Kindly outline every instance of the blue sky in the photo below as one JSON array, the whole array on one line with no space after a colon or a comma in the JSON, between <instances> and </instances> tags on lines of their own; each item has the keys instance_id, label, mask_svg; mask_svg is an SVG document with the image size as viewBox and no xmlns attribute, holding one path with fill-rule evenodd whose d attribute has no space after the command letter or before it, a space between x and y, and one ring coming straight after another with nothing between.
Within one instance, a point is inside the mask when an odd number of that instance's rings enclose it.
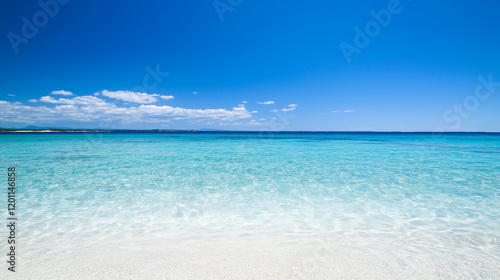
<instances>
[{"instance_id":1,"label":"blue sky","mask_svg":"<svg viewBox=\"0 0 500 280\"><path fill-rule=\"evenodd\" d=\"M211 128L249 130L360 130L383 131L500 131L500 1L376 1L251 1L247 0L153 1L42 1L1 1L0 32L3 36L0 45L1 76L0 99L0 127L48 126L53 127L92 128L190 129Z\"/></svg>"}]
</instances>

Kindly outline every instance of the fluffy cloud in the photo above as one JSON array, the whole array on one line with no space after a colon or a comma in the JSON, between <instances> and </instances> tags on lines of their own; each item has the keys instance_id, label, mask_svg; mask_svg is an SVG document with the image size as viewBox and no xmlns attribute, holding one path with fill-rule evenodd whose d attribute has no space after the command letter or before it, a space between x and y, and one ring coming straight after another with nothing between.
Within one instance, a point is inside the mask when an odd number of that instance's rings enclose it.
<instances>
[{"instance_id":1,"label":"fluffy cloud","mask_svg":"<svg viewBox=\"0 0 500 280\"><path fill-rule=\"evenodd\" d=\"M280 112L278 111L286 112L295 110L298 105L296 104L292 104L288 105L289 107L290 108L285 108L278 110L275 109L270 111L271 112Z\"/></svg>"},{"instance_id":2,"label":"fluffy cloud","mask_svg":"<svg viewBox=\"0 0 500 280\"><path fill-rule=\"evenodd\" d=\"M42 102L56 104L82 105L103 106L105 106L107 103L103 100L94 96L80 96L69 99L64 98L56 99L50 96L42 96L39 101Z\"/></svg>"},{"instance_id":3,"label":"fluffy cloud","mask_svg":"<svg viewBox=\"0 0 500 280\"><path fill-rule=\"evenodd\" d=\"M243 107L235 107L230 110L226 109L192 109L168 106L147 105L143 104L137 107L120 107L95 96L88 95L86 96L79 96L72 98L62 98L56 99L51 96L43 96L38 100L49 105L33 106L24 105L18 102L0 101L0 110L2 113L0 116L0 121L33 124L39 122L76 121L80 122L97 121L102 121L102 120L124 124L133 123L164 123L174 120L201 120L232 121L252 118L252 113ZM30 102L37 101L32 99Z\"/></svg>"},{"instance_id":4,"label":"fluffy cloud","mask_svg":"<svg viewBox=\"0 0 500 280\"><path fill-rule=\"evenodd\" d=\"M166 106L146 105L142 105L134 110L140 114L143 114L151 116L168 117L175 118L176 120L183 119L203 118L208 119L228 120L230 121L240 119L250 118L252 117L251 113L247 111L245 107L233 107L232 110L220 109L188 109L176 107Z\"/></svg>"},{"instance_id":5,"label":"fluffy cloud","mask_svg":"<svg viewBox=\"0 0 500 280\"><path fill-rule=\"evenodd\" d=\"M174 96L170 95L160 95L159 97L164 100L169 100L174 99Z\"/></svg>"},{"instance_id":6,"label":"fluffy cloud","mask_svg":"<svg viewBox=\"0 0 500 280\"><path fill-rule=\"evenodd\" d=\"M13 94L6 94L10 97L15 97L15 95Z\"/></svg>"},{"instance_id":7,"label":"fluffy cloud","mask_svg":"<svg viewBox=\"0 0 500 280\"><path fill-rule=\"evenodd\" d=\"M161 96L157 94L150 94L138 92L126 91L112 91L104 90L100 93L104 96L115 99L130 102L142 104L148 104L153 103L158 101L156 97L157 97Z\"/></svg>"},{"instance_id":8,"label":"fluffy cloud","mask_svg":"<svg viewBox=\"0 0 500 280\"><path fill-rule=\"evenodd\" d=\"M196 109L168 106L161 104L151 104L163 100L171 100L175 97L171 95L148 94L143 92L125 91L115 91L103 90L92 95L75 96L72 92L62 90L58 91L52 91L49 95L43 96L38 99L30 99L26 105L19 102L0 101L0 123L19 123L37 125L52 123L56 125L61 122L90 122L94 123L101 122L112 123L116 126L145 123L164 124L176 120L184 120L191 123L217 124L227 126L258 126L267 125L264 119L255 117L258 111L250 111L244 106L249 102L245 101L230 109L217 108L213 109ZM287 111L294 111L298 104L291 104L281 110L272 110L272 112ZM273 101L257 102L263 105L270 105L276 103Z\"/></svg>"},{"instance_id":9,"label":"fluffy cloud","mask_svg":"<svg viewBox=\"0 0 500 280\"><path fill-rule=\"evenodd\" d=\"M73 93L69 91L61 90L57 90L59 91L53 91L49 94L56 95L72 96L73 94Z\"/></svg>"}]
</instances>

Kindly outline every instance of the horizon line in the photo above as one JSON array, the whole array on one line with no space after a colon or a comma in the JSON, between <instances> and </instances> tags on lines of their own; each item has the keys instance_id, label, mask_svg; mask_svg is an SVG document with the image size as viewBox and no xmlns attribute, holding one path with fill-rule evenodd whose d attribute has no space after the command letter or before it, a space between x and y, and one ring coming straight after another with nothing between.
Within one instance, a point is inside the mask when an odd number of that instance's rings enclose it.
<instances>
[{"instance_id":1,"label":"horizon line","mask_svg":"<svg viewBox=\"0 0 500 280\"><path fill-rule=\"evenodd\" d=\"M205 132L239 132L262 133L288 133L292 132L297 133L301 132L310 133L433 133L437 134L442 133L491 133L493 134L500 133L500 131L408 131L386 130L382 131L362 130L282 130L278 131L268 130L235 130L213 129L140 129L105 129L83 128L79 129L71 128L0 128L0 132L21 132L25 131L34 132L44 132L42 131L51 132L103 132L155 132Z\"/></svg>"}]
</instances>

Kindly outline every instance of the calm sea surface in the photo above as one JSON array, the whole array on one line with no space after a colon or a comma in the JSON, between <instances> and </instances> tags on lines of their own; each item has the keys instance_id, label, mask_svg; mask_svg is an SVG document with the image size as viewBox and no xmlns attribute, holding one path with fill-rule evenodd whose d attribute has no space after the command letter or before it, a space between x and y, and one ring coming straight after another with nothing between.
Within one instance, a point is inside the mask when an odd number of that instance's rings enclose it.
<instances>
[{"instance_id":1,"label":"calm sea surface","mask_svg":"<svg viewBox=\"0 0 500 280\"><path fill-rule=\"evenodd\" d=\"M181 240L192 238L236 238L250 235L269 236L311 236L315 234L334 236L349 248L368 252L390 250L395 256L447 260L467 260L487 264L484 270L500 268L500 134L444 134L439 136L422 133L207 133L22 133L0 134L0 161L4 176L3 204L6 208L7 167L15 166L17 174L17 207L20 254L49 254L59 251L114 242L134 247L133 239L149 237L153 240Z\"/></svg>"}]
</instances>

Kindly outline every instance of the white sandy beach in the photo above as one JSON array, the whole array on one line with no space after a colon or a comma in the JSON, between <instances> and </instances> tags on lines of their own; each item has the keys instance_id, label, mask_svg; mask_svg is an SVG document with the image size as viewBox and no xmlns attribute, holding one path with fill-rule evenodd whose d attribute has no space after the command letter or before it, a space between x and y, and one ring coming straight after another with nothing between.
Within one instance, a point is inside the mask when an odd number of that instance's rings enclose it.
<instances>
[{"instance_id":1,"label":"white sandy beach","mask_svg":"<svg viewBox=\"0 0 500 280\"><path fill-rule=\"evenodd\" d=\"M393 244L387 244L385 251L351 249L346 240L336 240L319 237L303 238L292 237L284 238L249 238L201 240L178 242L161 242L143 240L124 248L118 245L100 246L91 246L84 249L64 250L28 259L21 257L16 279L499 279L500 269L495 266L496 260L470 261L466 258L451 262L423 254L415 256L404 256L405 248L398 248Z\"/></svg>"}]
</instances>

